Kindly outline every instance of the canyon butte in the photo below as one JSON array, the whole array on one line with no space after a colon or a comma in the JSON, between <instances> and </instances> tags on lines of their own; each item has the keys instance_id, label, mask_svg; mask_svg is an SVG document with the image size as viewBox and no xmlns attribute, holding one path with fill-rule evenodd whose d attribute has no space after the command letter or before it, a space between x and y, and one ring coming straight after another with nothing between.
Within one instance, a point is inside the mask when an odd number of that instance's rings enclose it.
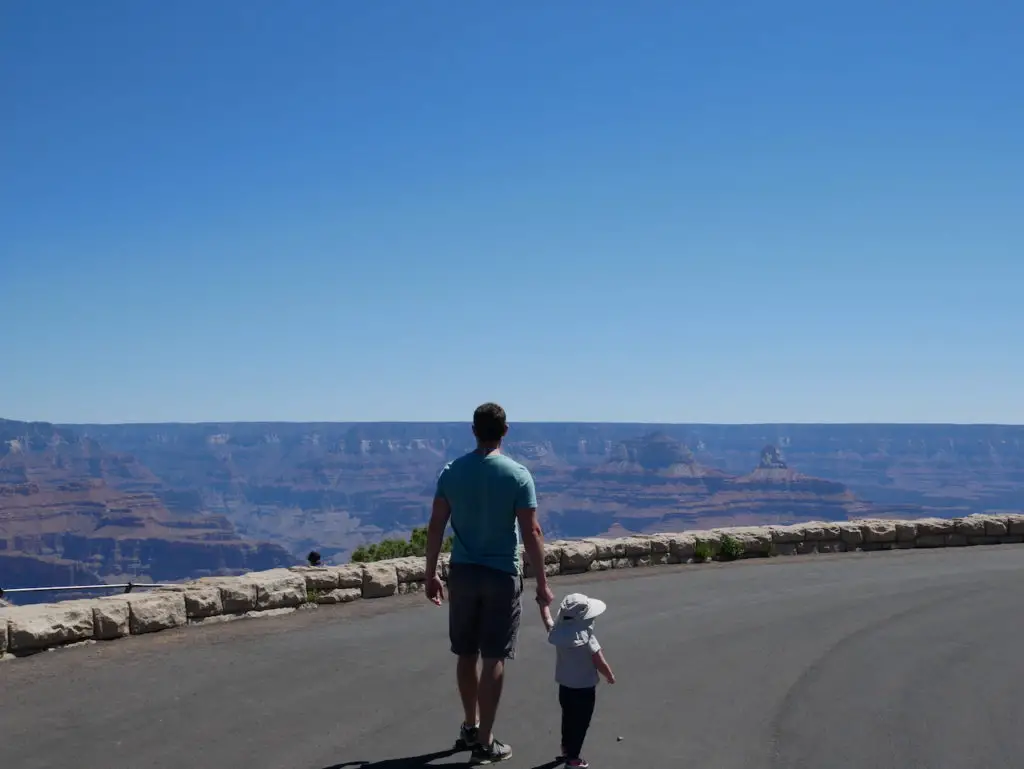
<instances>
[{"instance_id":1,"label":"canyon butte","mask_svg":"<svg viewBox=\"0 0 1024 769\"><path fill-rule=\"evenodd\" d=\"M346 562L356 546L391 536L404 536L427 520L434 482L442 464L473 447L468 423L280 423L61 425L0 420L0 587L55 585L127 579L160 581L296 564L313 548L329 562ZM906 518L1024 510L1024 427L933 425L662 425L579 423L513 423L504 450L535 473L542 521L548 537L566 538L887 515Z\"/></svg>"}]
</instances>

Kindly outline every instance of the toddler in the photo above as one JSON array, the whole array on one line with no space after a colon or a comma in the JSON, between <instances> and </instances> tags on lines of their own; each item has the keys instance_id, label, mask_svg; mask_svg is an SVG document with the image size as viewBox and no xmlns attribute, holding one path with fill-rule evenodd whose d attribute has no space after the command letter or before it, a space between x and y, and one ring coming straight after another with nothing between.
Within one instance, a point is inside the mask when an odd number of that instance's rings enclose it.
<instances>
[{"instance_id":1,"label":"toddler","mask_svg":"<svg viewBox=\"0 0 1024 769\"><path fill-rule=\"evenodd\" d=\"M615 677L593 632L595 618L607 609L605 602L578 593L566 595L560 604L557 619L553 620L547 606L542 607L541 612L550 643L556 647L555 681L559 686L559 701L562 711L561 729L562 747L560 759L573 769L587 769L588 763L581 755L582 746L590 724L596 701L596 688L601 674L609 684L615 684Z\"/></svg>"}]
</instances>

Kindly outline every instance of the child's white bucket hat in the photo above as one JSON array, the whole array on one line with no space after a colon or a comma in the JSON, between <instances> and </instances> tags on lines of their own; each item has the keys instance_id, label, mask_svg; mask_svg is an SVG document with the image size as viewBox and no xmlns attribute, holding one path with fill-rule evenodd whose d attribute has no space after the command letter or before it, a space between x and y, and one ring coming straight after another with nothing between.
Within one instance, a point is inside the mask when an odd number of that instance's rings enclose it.
<instances>
[{"instance_id":1,"label":"child's white bucket hat","mask_svg":"<svg viewBox=\"0 0 1024 769\"><path fill-rule=\"evenodd\" d=\"M553 627L548 636L549 642L557 646L574 647L585 645L589 641L593 620L608 608L604 602L579 593L574 593L566 596L560 604L557 618Z\"/></svg>"},{"instance_id":2,"label":"child's white bucket hat","mask_svg":"<svg viewBox=\"0 0 1024 769\"><path fill-rule=\"evenodd\" d=\"M597 617L606 611L607 605L603 601L589 597L581 593L574 593L565 596L559 607L558 616L558 622L566 622L572 624L582 624Z\"/></svg>"}]
</instances>

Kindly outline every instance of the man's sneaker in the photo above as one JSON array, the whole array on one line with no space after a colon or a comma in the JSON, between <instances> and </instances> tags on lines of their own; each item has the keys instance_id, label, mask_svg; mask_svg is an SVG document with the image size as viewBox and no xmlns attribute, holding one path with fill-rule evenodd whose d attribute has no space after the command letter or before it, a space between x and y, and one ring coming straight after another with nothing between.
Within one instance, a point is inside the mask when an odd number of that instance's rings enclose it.
<instances>
[{"instance_id":1,"label":"man's sneaker","mask_svg":"<svg viewBox=\"0 0 1024 769\"><path fill-rule=\"evenodd\" d=\"M565 765L571 769L589 769L589 764L586 760L581 757L568 760Z\"/></svg>"},{"instance_id":2,"label":"man's sneaker","mask_svg":"<svg viewBox=\"0 0 1024 769\"><path fill-rule=\"evenodd\" d=\"M477 745L473 752L472 759L472 763L478 765L489 764L503 761L510 758L512 750L510 746L501 742L494 738L490 746Z\"/></svg>"},{"instance_id":3,"label":"man's sneaker","mask_svg":"<svg viewBox=\"0 0 1024 769\"><path fill-rule=\"evenodd\" d=\"M460 734L456 741L455 746L455 750L469 750L478 747L478 726L468 726L464 724L460 728Z\"/></svg>"}]
</instances>

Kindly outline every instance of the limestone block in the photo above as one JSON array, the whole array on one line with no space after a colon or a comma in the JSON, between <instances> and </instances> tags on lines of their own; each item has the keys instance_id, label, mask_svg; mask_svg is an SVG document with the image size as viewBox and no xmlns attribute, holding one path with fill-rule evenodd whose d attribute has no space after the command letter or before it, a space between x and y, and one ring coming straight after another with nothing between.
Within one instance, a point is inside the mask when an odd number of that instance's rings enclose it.
<instances>
[{"instance_id":1,"label":"limestone block","mask_svg":"<svg viewBox=\"0 0 1024 769\"><path fill-rule=\"evenodd\" d=\"M613 561L610 559L607 560L595 559L589 564L589 571L601 571L608 570L613 568Z\"/></svg>"},{"instance_id":2,"label":"limestone block","mask_svg":"<svg viewBox=\"0 0 1024 769\"><path fill-rule=\"evenodd\" d=\"M946 536L946 547L958 547L967 545L967 538L964 534L954 533Z\"/></svg>"},{"instance_id":3,"label":"limestone block","mask_svg":"<svg viewBox=\"0 0 1024 769\"><path fill-rule=\"evenodd\" d=\"M397 594L398 584L398 576L395 566L391 563L383 561L364 564L363 569L362 597L367 599L391 596Z\"/></svg>"},{"instance_id":4,"label":"limestone block","mask_svg":"<svg viewBox=\"0 0 1024 769\"><path fill-rule=\"evenodd\" d=\"M955 525L954 521L950 519L932 518L926 518L916 520L918 538L920 539L925 536L946 535L955 533Z\"/></svg>"},{"instance_id":5,"label":"limestone block","mask_svg":"<svg viewBox=\"0 0 1024 769\"><path fill-rule=\"evenodd\" d=\"M561 573L580 573L589 570L596 559L597 549L593 543L581 541L563 543L562 550Z\"/></svg>"},{"instance_id":6,"label":"limestone block","mask_svg":"<svg viewBox=\"0 0 1024 769\"><path fill-rule=\"evenodd\" d=\"M805 540L805 528L801 525L790 525L786 526L774 526L770 527L772 541L777 544L784 543L797 543Z\"/></svg>"},{"instance_id":7,"label":"limestone block","mask_svg":"<svg viewBox=\"0 0 1024 769\"><path fill-rule=\"evenodd\" d=\"M621 569L632 568L634 565L631 559L623 557L624 558L615 558L611 560L611 568L616 569Z\"/></svg>"},{"instance_id":8,"label":"limestone block","mask_svg":"<svg viewBox=\"0 0 1024 769\"><path fill-rule=\"evenodd\" d=\"M1007 519L999 516L988 516L985 520L985 535L999 537L1008 535L1009 531L1008 523Z\"/></svg>"},{"instance_id":9,"label":"limestone block","mask_svg":"<svg viewBox=\"0 0 1024 769\"><path fill-rule=\"evenodd\" d=\"M955 530L955 534L966 537L976 537L985 535L985 519L979 516L971 516L964 518L959 518L954 520Z\"/></svg>"},{"instance_id":10,"label":"limestone block","mask_svg":"<svg viewBox=\"0 0 1024 769\"><path fill-rule=\"evenodd\" d=\"M1019 544L1024 543L1024 536L1020 535L1007 535L999 538L1001 544Z\"/></svg>"},{"instance_id":11,"label":"limestone block","mask_svg":"<svg viewBox=\"0 0 1024 769\"><path fill-rule=\"evenodd\" d=\"M105 599L112 602L122 601L127 603L130 611L129 624L131 634L135 635L149 633L182 626L188 622L183 592L139 592Z\"/></svg>"},{"instance_id":12,"label":"limestone block","mask_svg":"<svg viewBox=\"0 0 1024 769\"><path fill-rule=\"evenodd\" d=\"M317 604L334 604L345 603L361 599L362 595L362 588L355 587L351 588L338 588L319 595L317 599Z\"/></svg>"},{"instance_id":13,"label":"limestone block","mask_svg":"<svg viewBox=\"0 0 1024 769\"><path fill-rule=\"evenodd\" d=\"M61 603L11 607L3 610L7 617L8 633L7 647L13 652L25 652L39 650L93 638L94 632L94 615L90 601L69 601Z\"/></svg>"},{"instance_id":14,"label":"limestone block","mask_svg":"<svg viewBox=\"0 0 1024 769\"><path fill-rule=\"evenodd\" d=\"M894 521L878 520L865 520L859 522L865 543L889 543L896 542L898 538L896 523Z\"/></svg>"},{"instance_id":15,"label":"limestone block","mask_svg":"<svg viewBox=\"0 0 1024 769\"><path fill-rule=\"evenodd\" d=\"M362 566L358 564L348 564L336 567L338 577L338 587L343 589L350 588L361 588L363 583L364 576ZM442 554L439 562L443 561L446 565L450 554Z\"/></svg>"},{"instance_id":16,"label":"limestone block","mask_svg":"<svg viewBox=\"0 0 1024 769\"><path fill-rule=\"evenodd\" d=\"M214 586L204 585L195 585L190 587L183 592L186 610L186 616L190 619L201 619L225 614L220 589Z\"/></svg>"},{"instance_id":17,"label":"limestone block","mask_svg":"<svg viewBox=\"0 0 1024 769\"><path fill-rule=\"evenodd\" d=\"M250 573L244 576L256 586L256 610L262 611L271 609L292 608L297 607L307 602L306 580L304 576L296 573L287 568L280 568Z\"/></svg>"},{"instance_id":18,"label":"limestone block","mask_svg":"<svg viewBox=\"0 0 1024 769\"><path fill-rule=\"evenodd\" d=\"M545 542L543 546L544 552L544 562L546 565L555 564L560 564L562 555L562 544L555 542Z\"/></svg>"},{"instance_id":19,"label":"limestone block","mask_svg":"<svg viewBox=\"0 0 1024 769\"><path fill-rule=\"evenodd\" d=\"M651 565L654 566L666 565L670 563L670 554L666 552L662 553L655 553L650 557Z\"/></svg>"},{"instance_id":20,"label":"limestone block","mask_svg":"<svg viewBox=\"0 0 1024 769\"><path fill-rule=\"evenodd\" d=\"M1011 514L1006 516L1008 527L1008 531L1009 535L1024 535L1024 514Z\"/></svg>"},{"instance_id":21,"label":"limestone block","mask_svg":"<svg viewBox=\"0 0 1024 769\"><path fill-rule=\"evenodd\" d=\"M695 550L697 543L697 537L692 534L685 534L672 535L670 541L670 563L687 563L695 557Z\"/></svg>"},{"instance_id":22,"label":"limestone block","mask_svg":"<svg viewBox=\"0 0 1024 769\"><path fill-rule=\"evenodd\" d=\"M652 555L668 554L672 552L672 543L681 537L686 535L671 533L661 533L650 536L649 540L651 545L651 551Z\"/></svg>"},{"instance_id":23,"label":"limestone block","mask_svg":"<svg viewBox=\"0 0 1024 769\"><path fill-rule=\"evenodd\" d=\"M620 557L624 556L624 545L619 544L620 540L609 538L591 537L584 540L594 545L596 552L595 558L599 560L611 560L616 557Z\"/></svg>"},{"instance_id":24,"label":"limestone block","mask_svg":"<svg viewBox=\"0 0 1024 769\"><path fill-rule=\"evenodd\" d=\"M307 591L313 591L328 592L339 587L339 572L338 567L326 566L294 566L290 570L304 577Z\"/></svg>"},{"instance_id":25,"label":"limestone block","mask_svg":"<svg viewBox=\"0 0 1024 769\"><path fill-rule=\"evenodd\" d=\"M198 583L217 587L220 591L223 609L226 614L241 614L256 609L257 593L257 588L250 574L238 577L213 577L201 578Z\"/></svg>"},{"instance_id":26,"label":"limestone block","mask_svg":"<svg viewBox=\"0 0 1024 769\"><path fill-rule=\"evenodd\" d=\"M8 646L8 622L5 610L8 607L0 607L0 658L6 653Z\"/></svg>"},{"instance_id":27,"label":"limestone block","mask_svg":"<svg viewBox=\"0 0 1024 769\"><path fill-rule=\"evenodd\" d=\"M897 542L902 543L908 543L912 546L917 537L918 529L916 522L910 521L895 521L897 537Z\"/></svg>"},{"instance_id":28,"label":"limestone block","mask_svg":"<svg viewBox=\"0 0 1024 769\"><path fill-rule=\"evenodd\" d=\"M398 583L423 582L426 577L426 561L425 557L412 556L401 558L393 559L389 562L395 567Z\"/></svg>"},{"instance_id":29,"label":"limestone block","mask_svg":"<svg viewBox=\"0 0 1024 769\"><path fill-rule=\"evenodd\" d=\"M864 541L864 533L860 523L849 521L839 522L840 537L841 541L847 546L847 550L853 549L861 545Z\"/></svg>"},{"instance_id":30,"label":"limestone block","mask_svg":"<svg viewBox=\"0 0 1024 769\"><path fill-rule=\"evenodd\" d=\"M643 557L651 555L652 551L651 537L628 537L621 540L623 547L625 557L632 558Z\"/></svg>"},{"instance_id":31,"label":"limestone block","mask_svg":"<svg viewBox=\"0 0 1024 769\"><path fill-rule=\"evenodd\" d=\"M928 548L945 547L947 534L923 534L919 535L915 543L915 547L920 548Z\"/></svg>"},{"instance_id":32,"label":"limestone block","mask_svg":"<svg viewBox=\"0 0 1024 769\"><path fill-rule=\"evenodd\" d=\"M414 594L424 592L425 586L425 582L399 582L397 592L399 595Z\"/></svg>"},{"instance_id":33,"label":"limestone block","mask_svg":"<svg viewBox=\"0 0 1024 769\"><path fill-rule=\"evenodd\" d=\"M840 539L841 532L839 524L834 522L815 522L806 523L801 525L804 531L805 539L809 541L827 541Z\"/></svg>"},{"instance_id":34,"label":"limestone block","mask_svg":"<svg viewBox=\"0 0 1024 769\"><path fill-rule=\"evenodd\" d=\"M99 640L112 640L130 635L130 609L127 600L108 596L91 602L94 619L94 639Z\"/></svg>"},{"instance_id":35,"label":"limestone block","mask_svg":"<svg viewBox=\"0 0 1024 769\"><path fill-rule=\"evenodd\" d=\"M798 546L804 543L792 542L781 542L774 545L774 553L780 556L798 555Z\"/></svg>"},{"instance_id":36,"label":"limestone block","mask_svg":"<svg viewBox=\"0 0 1024 769\"><path fill-rule=\"evenodd\" d=\"M749 526L751 527L730 527L717 530L721 536L730 536L739 541L743 546L744 554L769 554L773 538L771 527Z\"/></svg>"}]
</instances>

